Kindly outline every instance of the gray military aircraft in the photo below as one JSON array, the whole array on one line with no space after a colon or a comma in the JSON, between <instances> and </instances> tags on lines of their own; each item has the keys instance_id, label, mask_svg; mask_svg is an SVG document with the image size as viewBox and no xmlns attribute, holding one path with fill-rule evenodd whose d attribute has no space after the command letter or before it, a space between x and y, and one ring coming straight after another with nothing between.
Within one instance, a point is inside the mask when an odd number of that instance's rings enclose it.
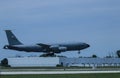
<instances>
[{"instance_id":1,"label":"gray military aircraft","mask_svg":"<svg viewBox=\"0 0 120 78\"><path fill-rule=\"evenodd\" d=\"M12 32L11 30L5 30L7 37L9 45L6 45L2 48L6 49L17 50L18 51L33 52L41 52L46 53L43 55L47 56L51 56L55 54L53 53L59 53L67 51L74 51L77 50L80 54L80 50L90 47L90 45L88 44L79 42L75 43L67 43L53 44L48 44L40 43L32 45L23 45L16 37Z\"/></svg>"}]
</instances>

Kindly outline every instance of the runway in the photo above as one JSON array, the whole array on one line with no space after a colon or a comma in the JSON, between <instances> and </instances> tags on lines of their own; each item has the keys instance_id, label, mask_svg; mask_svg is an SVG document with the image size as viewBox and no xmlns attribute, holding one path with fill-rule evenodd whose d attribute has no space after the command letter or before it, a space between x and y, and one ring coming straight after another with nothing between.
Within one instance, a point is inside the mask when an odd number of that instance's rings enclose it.
<instances>
[{"instance_id":1,"label":"runway","mask_svg":"<svg viewBox=\"0 0 120 78\"><path fill-rule=\"evenodd\" d=\"M21 72L17 71L15 72L0 72L1 75L20 75L24 74L22 75L27 74L87 74L100 73L120 73L120 71L23 71Z\"/></svg>"}]
</instances>

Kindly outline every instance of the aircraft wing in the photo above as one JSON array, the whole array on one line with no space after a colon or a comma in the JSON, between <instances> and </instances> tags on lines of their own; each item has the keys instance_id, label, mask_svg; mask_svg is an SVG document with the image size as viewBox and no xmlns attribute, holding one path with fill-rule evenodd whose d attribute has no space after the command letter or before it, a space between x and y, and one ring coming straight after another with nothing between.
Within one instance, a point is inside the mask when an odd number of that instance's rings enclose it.
<instances>
[{"instance_id":1,"label":"aircraft wing","mask_svg":"<svg viewBox=\"0 0 120 78\"><path fill-rule=\"evenodd\" d=\"M67 50L67 49L68 48L57 45L50 45L46 44L40 43L38 44L36 44L40 46L47 51L51 51L54 52L59 53L63 51L63 52Z\"/></svg>"},{"instance_id":2,"label":"aircraft wing","mask_svg":"<svg viewBox=\"0 0 120 78\"><path fill-rule=\"evenodd\" d=\"M40 43L36 44L38 45L46 48L49 48L51 45Z\"/></svg>"}]
</instances>

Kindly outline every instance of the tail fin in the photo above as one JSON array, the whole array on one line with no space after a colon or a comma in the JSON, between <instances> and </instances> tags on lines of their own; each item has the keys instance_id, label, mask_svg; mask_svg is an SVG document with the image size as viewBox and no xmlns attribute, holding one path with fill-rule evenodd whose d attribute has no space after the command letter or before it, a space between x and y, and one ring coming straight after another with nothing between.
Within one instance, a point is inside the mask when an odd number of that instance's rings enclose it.
<instances>
[{"instance_id":1,"label":"tail fin","mask_svg":"<svg viewBox=\"0 0 120 78\"><path fill-rule=\"evenodd\" d=\"M21 45L22 44L16 37L12 32L11 30L5 30L7 37L9 45Z\"/></svg>"}]
</instances>

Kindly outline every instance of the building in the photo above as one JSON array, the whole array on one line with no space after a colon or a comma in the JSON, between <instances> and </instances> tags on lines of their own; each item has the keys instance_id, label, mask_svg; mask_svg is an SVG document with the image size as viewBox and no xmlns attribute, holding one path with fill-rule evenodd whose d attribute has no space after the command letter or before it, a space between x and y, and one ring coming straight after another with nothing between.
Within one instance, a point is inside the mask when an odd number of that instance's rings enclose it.
<instances>
[{"instance_id":1,"label":"building","mask_svg":"<svg viewBox=\"0 0 120 78\"><path fill-rule=\"evenodd\" d=\"M59 64L59 58L57 57L46 57L48 58L44 57L21 57L19 58L7 58L8 60L8 65L10 65L12 67L50 67L48 66L52 67L56 67L57 64Z\"/></svg>"},{"instance_id":2,"label":"building","mask_svg":"<svg viewBox=\"0 0 120 78\"><path fill-rule=\"evenodd\" d=\"M60 58L60 60L63 64L65 66L80 66L87 67L100 66L120 66L120 58Z\"/></svg>"},{"instance_id":3,"label":"building","mask_svg":"<svg viewBox=\"0 0 120 78\"><path fill-rule=\"evenodd\" d=\"M7 58L8 62L8 66L9 65L12 67L56 67L57 65L66 66L77 66L86 67L90 67L105 66L120 66L120 58L73 58L57 57L18 57L20 58L16 57L18 58Z\"/></svg>"}]
</instances>

